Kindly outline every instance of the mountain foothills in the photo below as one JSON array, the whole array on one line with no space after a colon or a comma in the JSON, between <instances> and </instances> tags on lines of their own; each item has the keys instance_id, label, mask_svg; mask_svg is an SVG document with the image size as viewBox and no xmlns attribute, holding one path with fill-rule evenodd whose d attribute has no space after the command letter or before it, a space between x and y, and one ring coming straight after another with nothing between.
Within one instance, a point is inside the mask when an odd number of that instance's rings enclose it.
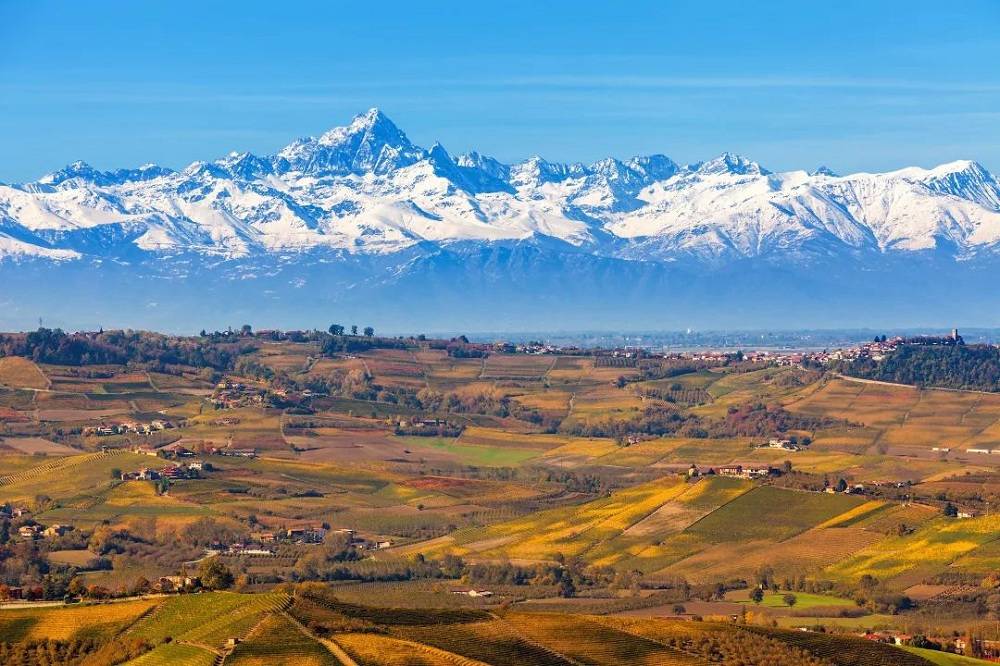
<instances>
[{"instance_id":1,"label":"mountain foothills","mask_svg":"<svg viewBox=\"0 0 1000 666\"><path fill-rule=\"evenodd\" d=\"M868 322L875 313L898 323L917 319L929 304L940 305L942 317L972 316L983 301L955 295L955 287L978 285L1000 258L1000 182L979 164L967 161L883 173L840 176L825 168L775 174L747 158L727 153L707 161L681 166L664 155L602 160L590 165L553 163L536 156L512 165L475 152L452 157L440 143L426 149L415 145L384 113L375 108L320 136L296 140L270 157L236 152L213 162L196 162L179 172L155 165L101 172L80 161L31 183L0 185L0 276L15 288L6 303L15 323L31 321L57 303L72 323L92 324L130 307L134 324L163 325L220 315L219 305L205 306L206 288L230 317L251 312L287 323L317 323L323 308L336 303L362 315L392 302L400 325L426 325L463 304L463 325L577 325L614 322L623 305L631 306L636 324L751 325L773 323L785 307L797 306L806 325ZM497 322L493 304L503 298L507 320Z\"/></svg>"}]
</instances>

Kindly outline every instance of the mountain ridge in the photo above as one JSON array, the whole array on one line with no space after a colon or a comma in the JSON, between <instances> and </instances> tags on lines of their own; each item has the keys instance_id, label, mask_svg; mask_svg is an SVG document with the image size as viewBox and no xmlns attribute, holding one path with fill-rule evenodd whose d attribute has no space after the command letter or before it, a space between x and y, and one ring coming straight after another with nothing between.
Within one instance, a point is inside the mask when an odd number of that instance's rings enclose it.
<instances>
[{"instance_id":1,"label":"mountain ridge","mask_svg":"<svg viewBox=\"0 0 1000 666\"><path fill-rule=\"evenodd\" d=\"M473 151L453 158L439 142L427 149L415 145L383 112L374 108L316 137L299 138L269 157L235 152L212 162L198 161L179 171L151 164L102 172L79 160L32 183L0 185L0 257L37 256L60 260L117 255L123 235L143 252L192 252L233 257L325 247L357 252L394 252L419 242L512 241L544 236L626 259L656 261L692 257L711 262L835 251L921 251L950 246L956 259L996 250L1000 239L1000 181L975 161L957 161L929 169L910 167L886 173L839 176L828 169L774 173L751 159L731 153L682 166L663 154L598 160L592 164L551 162L537 156L510 165ZM115 242L102 248L87 231L104 227Z\"/></svg>"},{"instance_id":2,"label":"mountain ridge","mask_svg":"<svg viewBox=\"0 0 1000 666\"><path fill-rule=\"evenodd\" d=\"M413 326L543 328L642 325L650 327L787 325L792 312L797 326L995 324L986 313L1000 310L1000 298L981 286L1000 273L1000 182L987 170L973 161L840 176L827 168L776 173L746 157L730 153L682 166L663 154L563 164L535 156L509 165L474 151L454 156L441 144L418 147L380 111L373 109L317 137L298 138L269 157L237 152L175 170L151 164L103 172L80 160L28 184L0 185L0 286L0 321L23 326L58 311L71 323L174 328L235 323L231 318L266 317L273 326L320 324L330 310L346 309L404 329ZM921 314L932 307L943 319L930 323Z\"/></svg>"}]
</instances>

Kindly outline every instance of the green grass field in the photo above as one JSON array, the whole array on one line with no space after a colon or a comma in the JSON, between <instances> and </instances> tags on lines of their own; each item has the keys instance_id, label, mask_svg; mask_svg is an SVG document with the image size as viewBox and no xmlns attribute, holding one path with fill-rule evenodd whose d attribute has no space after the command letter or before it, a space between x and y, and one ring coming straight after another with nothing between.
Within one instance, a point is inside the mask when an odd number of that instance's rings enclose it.
<instances>
[{"instance_id":1,"label":"green grass field","mask_svg":"<svg viewBox=\"0 0 1000 666\"><path fill-rule=\"evenodd\" d=\"M808 609L818 607L854 607L855 603L851 600L833 596L800 592L771 592L765 594L763 599L759 606L765 608L783 608ZM726 595L728 599L753 606L759 605L749 600L747 590L737 594ZM796 599L795 604L790 607L783 598L788 594L793 594Z\"/></svg>"}]
</instances>

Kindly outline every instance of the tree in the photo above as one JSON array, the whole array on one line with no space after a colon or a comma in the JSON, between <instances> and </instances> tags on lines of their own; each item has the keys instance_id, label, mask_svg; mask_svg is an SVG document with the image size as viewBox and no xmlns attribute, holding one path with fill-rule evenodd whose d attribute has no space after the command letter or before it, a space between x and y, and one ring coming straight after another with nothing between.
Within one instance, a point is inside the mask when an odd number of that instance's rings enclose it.
<instances>
[{"instance_id":1,"label":"tree","mask_svg":"<svg viewBox=\"0 0 1000 666\"><path fill-rule=\"evenodd\" d=\"M336 336L343 336L346 328L342 325L336 324L331 324L328 330L331 335Z\"/></svg>"},{"instance_id":2,"label":"tree","mask_svg":"<svg viewBox=\"0 0 1000 666\"><path fill-rule=\"evenodd\" d=\"M564 575L559 584L559 596L565 598L571 598L576 596L576 588L570 576Z\"/></svg>"},{"instance_id":3,"label":"tree","mask_svg":"<svg viewBox=\"0 0 1000 666\"><path fill-rule=\"evenodd\" d=\"M783 600L786 605L791 608L796 604L797 600L796 595L789 593L783 596Z\"/></svg>"},{"instance_id":4,"label":"tree","mask_svg":"<svg viewBox=\"0 0 1000 666\"><path fill-rule=\"evenodd\" d=\"M785 460L783 463L783 473L787 474L791 473L793 469L793 463L789 460Z\"/></svg>"},{"instance_id":5,"label":"tree","mask_svg":"<svg viewBox=\"0 0 1000 666\"><path fill-rule=\"evenodd\" d=\"M358 326L356 325L352 325L351 328L351 335L353 336L357 336L358 334Z\"/></svg>"},{"instance_id":6,"label":"tree","mask_svg":"<svg viewBox=\"0 0 1000 666\"><path fill-rule=\"evenodd\" d=\"M244 337L252 336L252 328L250 324L245 324L241 326L240 335Z\"/></svg>"},{"instance_id":7,"label":"tree","mask_svg":"<svg viewBox=\"0 0 1000 666\"><path fill-rule=\"evenodd\" d=\"M948 502L945 506L943 510L943 514L947 517L957 517L958 513L957 507L950 502Z\"/></svg>"},{"instance_id":8,"label":"tree","mask_svg":"<svg viewBox=\"0 0 1000 666\"><path fill-rule=\"evenodd\" d=\"M840 478L837 482L835 489L838 492L842 492L846 491L847 487L847 482L844 478Z\"/></svg>"},{"instance_id":9,"label":"tree","mask_svg":"<svg viewBox=\"0 0 1000 666\"><path fill-rule=\"evenodd\" d=\"M231 571L216 557L212 557L202 561L199 567L199 577L203 587L212 590L217 590L226 589L232 585L234 581L234 577Z\"/></svg>"},{"instance_id":10,"label":"tree","mask_svg":"<svg viewBox=\"0 0 1000 666\"><path fill-rule=\"evenodd\" d=\"M366 326L368 327L365 327L363 332L366 337L370 337L374 336L374 328L370 326Z\"/></svg>"},{"instance_id":11,"label":"tree","mask_svg":"<svg viewBox=\"0 0 1000 666\"><path fill-rule=\"evenodd\" d=\"M120 479L122 474L122 470L118 467L110 469L110 475L111 479L116 480Z\"/></svg>"},{"instance_id":12,"label":"tree","mask_svg":"<svg viewBox=\"0 0 1000 666\"><path fill-rule=\"evenodd\" d=\"M82 597L86 592L86 585L81 577L75 576L70 580L67 591L70 594L77 597Z\"/></svg>"},{"instance_id":13,"label":"tree","mask_svg":"<svg viewBox=\"0 0 1000 666\"><path fill-rule=\"evenodd\" d=\"M755 587L750 593L749 597L755 604L759 604L763 601L764 597L764 591L759 587Z\"/></svg>"}]
</instances>

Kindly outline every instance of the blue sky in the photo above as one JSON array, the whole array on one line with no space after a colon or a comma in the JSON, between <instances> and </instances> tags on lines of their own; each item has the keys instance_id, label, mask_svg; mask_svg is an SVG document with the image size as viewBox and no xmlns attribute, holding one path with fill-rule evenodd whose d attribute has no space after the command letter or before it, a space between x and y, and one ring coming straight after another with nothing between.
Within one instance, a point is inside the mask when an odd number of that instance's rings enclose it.
<instances>
[{"instance_id":1,"label":"blue sky","mask_svg":"<svg viewBox=\"0 0 1000 666\"><path fill-rule=\"evenodd\" d=\"M684 163L729 150L746 154L774 170L815 167L823 162L838 171L880 170L969 158L1000 171L1000 2L898 2L513 2L497 3L183 2L63 2L0 0L0 182L31 180L78 158L105 169L151 162L177 167L239 149L269 154L299 136L319 133L372 106L379 106L421 146L439 140L454 154L473 148L510 162L537 153L553 160L574 161L661 151Z\"/></svg>"}]
</instances>

